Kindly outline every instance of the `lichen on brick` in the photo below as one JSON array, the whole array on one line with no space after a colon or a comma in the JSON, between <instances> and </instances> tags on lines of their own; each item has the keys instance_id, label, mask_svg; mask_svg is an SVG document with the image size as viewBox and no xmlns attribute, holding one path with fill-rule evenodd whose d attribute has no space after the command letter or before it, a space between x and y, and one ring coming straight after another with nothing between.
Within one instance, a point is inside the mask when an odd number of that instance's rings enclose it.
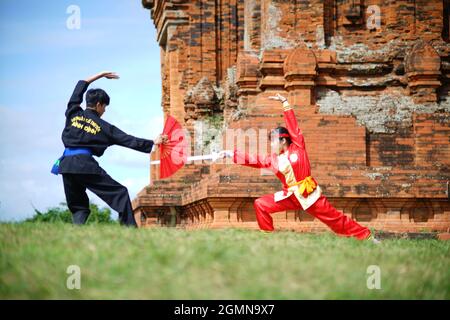
<instances>
[{"instance_id":1,"label":"lichen on brick","mask_svg":"<svg viewBox=\"0 0 450 320\"><path fill-rule=\"evenodd\" d=\"M405 95L400 93L384 93L374 96L352 95L343 95L336 91L331 89L321 88L317 90L317 103L320 113L329 114L351 115L356 117L358 123L365 126L371 133L394 133L397 127L408 127L412 125L412 112L421 113L450 112L450 99L443 100L439 103L415 104L411 97Z\"/></svg>"},{"instance_id":2,"label":"lichen on brick","mask_svg":"<svg viewBox=\"0 0 450 320\"><path fill-rule=\"evenodd\" d=\"M266 50L276 48L286 48L293 47L296 45L292 41L280 35L279 24L283 13L282 13L281 9L277 7L275 3L270 2L268 9L268 15L266 28L263 32L262 49Z\"/></svg>"},{"instance_id":3,"label":"lichen on brick","mask_svg":"<svg viewBox=\"0 0 450 320\"><path fill-rule=\"evenodd\" d=\"M216 152L222 149L222 138L225 127L224 121L223 114L214 114L214 115L206 117L200 120L195 121L194 128L194 142L195 154L209 154L212 152Z\"/></svg>"}]
</instances>

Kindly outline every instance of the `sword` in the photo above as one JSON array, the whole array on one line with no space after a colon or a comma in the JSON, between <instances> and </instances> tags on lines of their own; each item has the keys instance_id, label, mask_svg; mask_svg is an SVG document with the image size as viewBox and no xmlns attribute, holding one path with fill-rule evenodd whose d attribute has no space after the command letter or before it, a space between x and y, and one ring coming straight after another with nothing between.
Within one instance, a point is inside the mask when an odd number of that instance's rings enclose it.
<instances>
[{"instance_id":1,"label":"sword","mask_svg":"<svg viewBox=\"0 0 450 320\"><path fill-rule=\"evenodd\" d=\"M219 155L219 153L218 152L214 152L212 153L207 155L203 155L193 156L187 157L187 162L202 160L212 160L213 162L217 160ZM156 165L160 164L160 160L155 160L150 162L151 165Z\"/></svg>"}]
</instances>

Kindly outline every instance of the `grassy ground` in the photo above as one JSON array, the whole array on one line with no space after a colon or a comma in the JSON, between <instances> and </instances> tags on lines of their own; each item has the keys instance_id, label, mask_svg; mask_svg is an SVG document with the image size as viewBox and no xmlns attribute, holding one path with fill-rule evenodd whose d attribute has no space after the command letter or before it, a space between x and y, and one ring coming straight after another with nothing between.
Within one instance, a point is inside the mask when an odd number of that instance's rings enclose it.
<instances>
[{"instance_id":1,"label":"grassy ground","mask_svg":"<svg viewBox=\"0 0 450 320\"><path fill-rule=\"evenodd\" d=\"M381 246L326 234L318 235L283 232L267 235L255 231L235 230L213 230L187 231L172 229L133 230L115 225L109 226L95 225L80 227L64 224L25 224L0 224L0 299L22 298L45 299L217 299L417 299L450 299L450 242L434 240L385 240ZM66 288L67 270L68 265L78 265L81 269L81 290L70 290ZM369 276L367 269L369 265L378 265L381 271L381 290L369 290L366 283Z\"/></svg>"}]
</instances>

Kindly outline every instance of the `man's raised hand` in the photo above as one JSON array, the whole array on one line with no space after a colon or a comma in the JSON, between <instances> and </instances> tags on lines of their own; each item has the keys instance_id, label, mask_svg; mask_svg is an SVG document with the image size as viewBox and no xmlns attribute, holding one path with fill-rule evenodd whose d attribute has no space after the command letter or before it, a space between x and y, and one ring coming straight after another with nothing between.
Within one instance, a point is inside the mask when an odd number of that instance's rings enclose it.
<instances>
[{"instance_id":1,"label":"man's raised hand","mask_svg":"<svg viewBox=\"0 0 450 320\"><path fill-rule=\"evenodd\" d=\"M99 79L104 77L108 79L117 79L121 78L114 72L108 71L104 71L92 76L85 80L86 82L91 83Z\"/></svg>"},{"instance_id":2,"label":"man's raised hand","mask_svg":"<svg viewBox=\"0 0 450 320\"><path fill-rule=\"evenodd\" d=\"M108 79L119 79L120 77L114 72L105 71L104 73L103 71L103 77L104 77Z\"/></svg>"}]
</instances>

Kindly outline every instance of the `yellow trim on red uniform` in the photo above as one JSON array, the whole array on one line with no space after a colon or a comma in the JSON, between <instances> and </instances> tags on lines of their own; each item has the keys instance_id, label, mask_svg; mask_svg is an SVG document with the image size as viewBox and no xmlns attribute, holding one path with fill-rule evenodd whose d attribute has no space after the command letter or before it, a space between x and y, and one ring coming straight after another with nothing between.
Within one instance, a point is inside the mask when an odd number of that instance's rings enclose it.
<instances>
[{"instance_id":1,"label":"yellow trim on red uniform","mask_svg":"<svg viewBox=\"0 0 450 320\"><path fill-rule=\"evenodd\" d=\"M309 176L304 179L293 184L289 185L289 187L300 186L300 194L304 194L305 191L305 189L308 195L310 194L316 189L317 185L313 178L310 176Z\"/></svg>"}]
</instances>

